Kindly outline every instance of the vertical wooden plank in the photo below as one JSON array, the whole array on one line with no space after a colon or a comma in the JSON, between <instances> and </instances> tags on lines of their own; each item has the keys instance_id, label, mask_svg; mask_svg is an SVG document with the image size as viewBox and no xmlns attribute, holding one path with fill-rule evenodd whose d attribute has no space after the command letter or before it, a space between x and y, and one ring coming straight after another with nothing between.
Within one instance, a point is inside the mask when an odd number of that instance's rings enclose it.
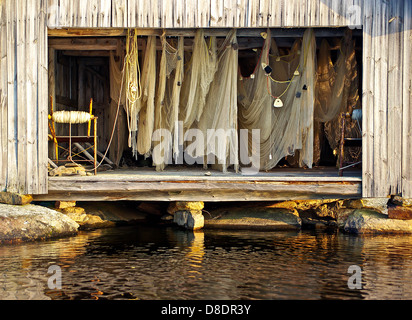
<instances>
[{"instance_id":1,"label":"vertical wooden plank","mask_svg":"<svg viewBox=\"0 0 412 320\"><path fill-rule=\"evenodd\" d=\"M297 1L295 0L293 4L293 17L292 22L293 26L299 26L300 16L300 4L302 0Z\"/></svg>"},{"instance_id":2,"label":"vertical wooden plank","mask_svg":"<svg viewBox=\"0 0 412 320\"><path fill-rule=\"evenodd\" d=\"M75 12L76 22L75 26L78 27L87 27L88 25L88 16L87 18L88 12L88 8L89 0L84 0L82 1L78 1L76 2L77 6L75 8L74 6Z\"/></svg>"},{"instance_id":3,"label":"vertical wooden plank","mask_svg":"<svg viewBox=\"0 0 412 320\"><path fill-rule=\"evenodd\" d=\"M136 2L139 0L127 0L127 9L126 13L128 17L128 26L129 28L133 28L137 26L137 7L138 3Z\"/></svg>"},{"instance_id":4,"label":"vertical wooden plank","mask_svg":"<svg viewBox=\"0 0 412 320\"><path fill-rule=\"evenodd\" d=\"M164 28L173 28L173 1L164 1L162 2L161 13L161 27Z\"/></svg>"},{"instance_id":5,"label":"vertical wooden plank","mask_svg":"<svg viewBox=\"0 0 412 320\"><path fill-rule=\"evenodd\" d=\"M26 94L25 109L24 111L27 115L27 156L25 160L26 170L26 192L30 194L37 191L38 172L37 153L37 141L38 137L37 132L37 120L32 117L37 114L37 90L38 85L37 80L38 58L37 45L38 29L36 25L37 23L37 16L38 10L37 6L38 0L34 0L27 2L27 18L25 22L25 33L26 37L25 41L26 61L28 61L26 69Z\"/></svg>"},{"instance_id":6,"label":"vertical wooden plank","mask_svg":"<svg viewBox=\"0 0 412 320\"><path fill-rule=\"evenodd\" d=\"M319 26L320 24L320 12L319 14L320 8L320 2L319 0L317 1L308 1L308 10L310 13L310 15L308 16L309 22L308 20L308 25L312 27Z\"/></svg>"},{"instance_id":7,"label":"vertical wooden plank","mask_svg":"<svg viewBox=\"0 0 412 320\"><path fill-rule=\"evenodd\" d=\"M76 11L77 6L75 1L69 1L69 3L67 9L67 20L68 26L75 26L77 23L77 9ZM42 5L41 2L40 5Z\"/></svg>"},{"instance_id":8,"label":"vertical wooden plank","mask_svg":"<svg viewBox=\"0 0 412 320\"><path fill-rule=\"evenodd\" d=\"M66 0L59 0L58 7L59 5L58 12L57 21L57 25L60 27L70 27L69 16L69 12L70 2L72 1Z\"/></svg>"},{"instance_id":9,"label":"vertical wooden plank","mask_svg":"<svg viewBox=\"0 0 412 320\"><path fill-rule=\"evenodd\" d=\"M196 26L195 20L197 8L197 0L185 0L185 12L184 27L188 28L192 28Z\"/></svg>"},{"instance_id":10,"label":"vertical wooden plank","mask_svg":"<svg viewBox=\"0 0 412 320\"><path fill-rule=\"evenodd\" d=\"M158 28L161 26L160 23L160 6L162 1L160 0L154 0L150 1L146 1L146 3L150 3L150 16L149 27ZM195 15L195 12L192 12L192 15Z\"/></svg>"},{"instance_id":11,"label":"vertical wooden plank","mask_svg":"<svg viewBox=\"0 0 412 320\"><path fill-rule=\"evenodd\" d=\"M112 13L111 7L112 3L111 0L99 0L98 4L97 2L98 8L98 17L97 26L100 27L104 27L106 28L111 27L111 11Z\"/></svg>"},{"instance_id":12,"label":"vertical wooden plank","mask_svg":"<svg viewBox=\"0 0 412 320\"><path fill-rule=\"evenodd\" d=\"M100 9L99 4L100 1L103 1L101 0L87 0L88 4L87 15L87 26L91 28L96 27L98 27L99 9Z\"/></svg>"},{"instance_id":13,"label":"vertical wooden plank","mask_svg":"<svg viewBox=\"0 0 412 320\"><path fill-rule=\"evenodd\" d=\"M231 28L232 28L235 26L236 14L237 14L236 7L237 5L236 0L225 0L224 3L224 19L225 21L224 26Z\"/></svg>"},{"instance_id":14,"label":"vertical wooden plank","mask_svg":"<svg viewBox=\"0 0 412 320\"><path fill-rule=\"evenodd\" d=\"M143 0L136 0L136 3L137 7L135 8L136 12L136 26L144 28L149 26L148 23L148 17L150 14L150 2Z\"/></svg>"},{"instance_id":15,"label":"vertical wooden plank","mask_svg":"<svg viewBox=\"0 0 412 320\"><path fill-rule=\"evenodd\" d=\"M183 4L181 0L173 0L174 6L174 27L177 28L182 27L184 18L183 19L184 9Z\"/></svg>"},{"instance_id":16,"label":"vertical wooden plank","mask_svg":"<svg viewBox=\"0 0 412 320\"><path fill-rule=\"evenodd\" d=\"M331 26L335 26L339 25L337 23L339 19L339 11L338 7L341 2L342 1L337 1L329 0L329 25Z\"/></svg>"},{"instance_id":17,"label":"vertical wooden plank","mask_svg":"<svg viewBox=\"0 0 412 320\"><path fill-rule=\"evenodd\" d=\"M36 192L38 194L47 194L48 190L48 173L47 169L48 159L48 128L47 124L48 106L48 71L47 69L48 65L47 30L47 21L44 13L46 8L46 0L38 0L38 41L37 50L38 54L37 69L38 67L37 76L38 86L37 109L37 132L38 140L37 138L38 185Z\"/></svg>"},{"instance_id":18,"label":"vertical wooden plank","mask_svg":"<svg viewBox=\"0 0 412 320\"><path fill-rule=\"evenodd\" d=\"M210 3L210 26L213 27L218 27L223 26L224 20L224 0L211 0Z\"/></svg>"},{"instance_id":19,"label":"vertical wooden plank","mask_svg":"<svg viewBox=\"0 0 412 320\"><path fill-rule=\"evenodd\" d=\"M8 123L7 118L7 50L6 52L7 44L7 25L6 6L5 1L1 1L0 4L0 153L0 192L6 189L7 176L7 127Z\"/></svg>"},{"instance_id":20,"label":"vertical wooden plank","mask_svg":"<svg viewBox=\"0 0 412 320\"><path fill-rule=\"evenodd\" d=\"M58 12L59 6L59 0L48 0L47 4L47 12L48 26L51 28L55 28L59 27L58 23L59 19L59 10Z\"/></svg>"},{"instance_id":21,"label":"vertical wooden plank","mask_svg":"<svg viewBox=\"0 0 412 320\"><path fill-rule=\"evenodd\" d=\"M257 27L259 26L258 17L259 19L259 14L260 0L249 0L250 19L250 23L249 26L252 27Z\"/></svg>"},{"instance_id":22,"label":"vertical wooden plank","mask_svg":"<svg viewBox=\"0 0 412 320\"><path fill-rule=\"evenodd\" d=\"M25 45L26 39L25 35L26 15L26 4L24 0L18 0L16 3L16 15L17 19L16 32L16 37L17 43L16 47L17 71L17 111L16 109L17 117L17 156L18 192L23 193L26 186L26 180L27 176L26 167L26 162L28 158L27 151L27 134L28 136L27 127L28 117L25 98L26 92L26 75L27 77L26 69L28 66L26 63L26 50Z\"/></svg>"},{"instance_id":23,"label":"vertical wooden plank","mask_svg":"<svg viewBox=\"0 0 412 320\"><path fill-rule=\"evenodd\" d=\"M402 196L406 198L412 198L412 77L411 79L412 71L412 4L410 1L406 1L404 11L404 29L403 34L404 48L403 57L404 61L403 74L403 100L402 117L403 121L402 130Z\"/></svg>"},{"instance_id":24,"label":"vertical wooden plank","mask_svg":"<svg viewBox=\"0 0 412 320\"><path fill-rule=\"evenodd\" d=\"M200 27L204 28L209 27L210 17L210 1L208 0L198 0L198 7L196 21L198 27Z\"/></svg>"},{"instance_id":25,"label":"vertical wooden plank","mask_svg":"<svg viewBox=\"0 0 412 320\"><path fill-rule=\"evenodd\" d=\"M270 3L270 13L271 15L269 21L269 26L272 27L280 27L281 25L281 1L275 0L271 0Z\"/></svg>"},{"instance_id":26,"label":"vertical wooden plank","mask_svg":"<svg viewBox=\"0 0 412 320\"><path fill-rule=\"evenodd\" d=\"M127 0L112 0L112 5L111 3L112 11L112 27L115 27L124 28L128 27L127 18L127 8L126 6ZM166 2L170 3L170 0Z\"/></svg>"},{"instance_id":27,"label":"vertical wooden plank","mask_svg":"<svg viewBox=\"0 0 412 320\"><path fill-rule=\"evenodd\" d=\"M388 86L387 80L388 66L387 62L388 52L388 26L387 3L378 0L376 3L374 18L377 23L374 24L372 34L373 50L373 58L375 62L375 73L373 85L375 89L374 102L374 156L374 197L384 197L389 194L388 175L388 155L387 151L388 135L387 118L388 108L387 100Z\"/></svg>"},{"instance_id":28,"label":"vertical wooden plank","mask_svg":"<svg viewBox=\"0 0 412 320\"><path fill-rule=\"evenodd\" d=\"M362 90L362 111L363 115L362 120L362 197L373 197L374 179L374 164L373 160L374 152L374 99L373 100L374 90L373 82L375 69L374 64L372 42L372 33L374 26L374 21L373 17L375 5L375 0L365 0L364 4L363 31L363 54L362 65L363 69Z\"/></svg>"},{"instance_id":29,"label":"vertical wooden plank","mask_svg":"<svg viewBox=\"0 0 412 320\"><path fill-rule=\"evenodd\" d=\"M284 2L284 9L283 7L284 15L284 26L287 27L293 27L294 23L294 9L296 0L288 0Z\"/></svg>"},{"instance_id":30,"label":"vertical wooden plank","mask_svg":"<svg viewBox=\"0 0 412 320\"><path fill-rule=\"evenodd\" d=\"M307 4L308 0L301 0L299 3L299 10L298 8L299 16L298 23L299 27L307 27L308 25L308 17L310 14L307 10ZM310 3L310 0L309 1Z\"/></svg>"},{"instance_id":31,"label":"vertical wooden plank","mask_svg":"<svg viewBox=\"0 0 412 320\"><path fill-rule=\"evenodd\" d=\"M319 10L319 26L327 26L331 25L329 23L329 0L320 0L319 3L320 3Z\"/></svg>"},{"instance_id":32,"label":"vertical wooden plank","mask_svg":"<svg viewBox=\"0 0 412 320\"><path fill-rule=\"evenodd\" d=\"M259 3L259 10L257 20L257 25L261 27L268 27L268 25L269 19L268 21L269 15L269 0L260 0Z\"/></svg>"},{"instance_id":33,"label":"vertical wooden plank","mask_svg":"<svg viewBox=\"0 0 412 320\"><path fill-rule=\"evenodd\" d=\"M16 10L17 2L13 1L6 1L7 23L7 76L8 80L7 111L7 120L8 124L7 137L8 141L7 142L8 151L7 168L8 172L7 179L7 191L12 192L17 192L17 152L16 147L17 137L16 100L17 98L15 93L16 79L16 72L15 68L16 60L16 52L15 48L16 44Z\"/></svg>"},{"instance_id":34,"label":"vertical wooden plank","mask_svg":"<svg viewBox=\"0 0 412 320\"><path fill-rule=\"evenodd\" d=\"M402 132L402 118L403 84L402 80L403 60L403 50L404 46L402 34L403 2L399 1L389 2L389 6L388 45L388 110L387 114L388 118L388 181L390 189L389 193L396 195L400 193L402 188L401 184Z\"/></svg>"}]
</instances>

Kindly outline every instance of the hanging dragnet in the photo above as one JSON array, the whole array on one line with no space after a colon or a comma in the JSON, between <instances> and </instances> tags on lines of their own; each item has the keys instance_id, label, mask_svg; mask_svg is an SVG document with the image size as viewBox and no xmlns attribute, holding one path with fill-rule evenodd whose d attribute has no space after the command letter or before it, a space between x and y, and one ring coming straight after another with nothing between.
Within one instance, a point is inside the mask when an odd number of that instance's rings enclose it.
<instances>
[{"instance_id":1,"label":"hanging dragnet","mask_svg":"<svg viewBox=\"0 0 412 320\"><path fill-rule=\"evenodd\" d=\"M136 131L132 138L132 144L133 154L137 157L137 153L146 156L150 155L154 125L155 96L156 88L156 36L148 36L147 41L143 64L141 80L141 85L142 93L141 98L136 100L136 111L139 112L138 117L136 113L136 119L138 119L138 135Z\"/></svg>"},{"instance_id":2,"label":"hanging dragnet","mask_svg":"<svg viewBox=\"0 0 412 320\"><path fill-rule=\"evenodd\" d=\"M237 76L238 58L236 30L231 30L218 50L217 63L218 72L216 72L210 86L205 105L199 121L196 123L197 127L203 134L204 139L203 154L205 155L204 164L204 168L208 164L217 164L225 172L230 165L234 165L235 172L238 170L238 148L237 125Z\"/></svg>"},{"instance_id":3,"label":"hanging dragnet","mask_svg":"<svg viewBox=\"0 0 412 320\"><path fill-rule=\"evenodd\" d=\"M257 66L250 77L240 77L238 86L239 94L239 127L247 130L260 129L260 168L266 170L273 168L285 156L294 155L295 150L299 150L299 164L311 167L313 159L313 118L315 71L315 54L316 46L315 39L312 29L307 29L304 34L302 41L294 45L287 56L281 56L275 42L271 38L269 29ZM248 144L249 153L253 153L253 138L249 133L248 142L241 138L242 145ZM272 46L272 56L268 54Z\"/></svg>"},{"instance_id":4,"label":"hanging dragnet","mask_svg":"<svg viewBox=\"0 0 412 320\"><path fill-rule=\"evenodd\" d=\"M138 126L138 119L140 108L140 104L137 103L141 98L142 90L140 82L140 70L139 65L137 35L136 30L129 30L126 40L126 51L124 71L125 73L125 101L124 108L126 112L128 128L129 131L128 146L133 148L133 152L135 155L136 147L136 138Z\"/></svg>"},{"instance_id":5,"label":"hanging dragnet","mask_svg":"<svg viewBox=\"0 0 412 320\"><path fill-rule=\"evenodd\" d=\"M152 158L157 170L163 170L167 163L171 162L173 151L173 158L177 158L179 150L178 120L181 85L183 80L184 50L184 38L179 36L176 48L167 42L164 34L161 38L162 48L162 54L160 62L158 88L155 109L155 132L153 138L153 147Z\"/></svg>"},{"instance_id":6,"label":"hanging dragnet","mask_svg":"<svg viewBox=\"0 0 412 320\"><path fill-rule=\"evenodd\" d=\"M337 150L341 137L341 124L340 117L341 113L352 112L353 108L357 106L359 101L358 88L358 80L357 65L355 53L354 42L351 38L351 33L348 29L341 42L339 57L334 65L332 62L330 48L328 42L324 39L321 44L318 57L317 75L315 113L315 122L324 122L324 130L330 146L333 150ZM345 125L345 136L354 137L360 137L361 133L357 123L347 118ZM360 149L353 149L350 157L357 159L360 153ZM318 147L314 156L314 161L319 161L320 155L320 151ZM320 142L316 141L317 145Z\"/></svg>"},{"instance_id":7,"label":"hanging dragnet","mask_svg":"<svg viewBox=\"0 0 412 320\"><path fill-rule=\"evenodd\" d=\"M123 129L126 125L126 119L120 108L124 108L126 99L125 86L121 84L124 83L124 57L118 57L118 61L116 61L114 52L110 51L109 67L110 77L110 96L111 100L110 104L109 119L110 127L113 128L116 126ZM109 158L118 166L125 146L127 143L124 132L116 131L116 142L109 150Z\"/></svg>"},{"instance_id":8,"label":"hanging dragnet","mask_svg":"<svg viewBox=\"0 0 412 320\"><path fill-rule=\"evenodd\" d=\"M181 99L181 114L180 118L183 122L185 128L190 128L195 120L199 121L202 114L209 88L216 71L216 37L209 37L209 43L206 42L203 29L197 30L195 35L192 55L185 73L185 81L182 88Z\"/></svg>"}]
</instances>

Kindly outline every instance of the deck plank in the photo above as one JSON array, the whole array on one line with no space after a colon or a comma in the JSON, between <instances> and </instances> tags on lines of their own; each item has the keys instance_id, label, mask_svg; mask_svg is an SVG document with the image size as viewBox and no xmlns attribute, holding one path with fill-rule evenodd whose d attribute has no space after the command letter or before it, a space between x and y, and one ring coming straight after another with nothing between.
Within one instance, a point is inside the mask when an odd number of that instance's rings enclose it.
<instances>
[{"instance_id":1,"label":"deck plank","mask_svg":"<svg viewBox=\"0 0 412 320\"><path fill-rule=\"evenodd\" d=\"M152 169L147 168L138 170L119 170L102 172L95 176L79 176L49 177L49 194L35 196L35 200L45 200L49 201L64 200L91 201L113 201L124 200L147 201L262 201L320 199L348 199L361 197L362 188L361 175L360 171L347 172L345 176L339 177L336 170L329 171L293 170L282 169L269 172L263 172L252 176L233 173L223 173L216 171L210 171L210 175L204 175L207 171L199 169L185 170L170 169L163 172L156 172Z\"/></svg>"}]
</instances>

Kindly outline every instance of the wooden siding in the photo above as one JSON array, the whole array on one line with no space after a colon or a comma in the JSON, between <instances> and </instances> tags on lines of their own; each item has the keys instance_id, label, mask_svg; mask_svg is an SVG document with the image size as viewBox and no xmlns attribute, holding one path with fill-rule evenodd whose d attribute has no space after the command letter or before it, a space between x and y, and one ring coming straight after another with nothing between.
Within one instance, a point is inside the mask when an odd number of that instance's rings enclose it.
<instances>
[{"instance_id":1,"label":"wooden siding","mask_svg":"<svg viewBox=\"0 0 412 320\"><path fill-rule=\"evenodd\" d=\"M0 52L0 78L1 105L0 114L1 119L0 136L0 148L2 152L0 158L0 189L12 192L29 193L47 193L47 61L46 2L42 0L33 0L29 1L19 0L8 1L2 0L0 4L1 20L0 39L1 43Z\"/></svg>"},{"instance_id":2,"label":"wooden siding","mask_svg":"<svg viewBox=\"0 0 412 320\"><path fill-rule=\"evenodd\" d=\"M102 1L91 0L82 1L64 1L49 0L49 28L80 27L103 27L124 28L128 27L149 28L242 27L306 27L363 26L363 138L363 197L383 197L393 194L400 194L406 197L412 197L412 182L411 93L411 1L355 0L338 1L330 0L170 0L146 1L142 0Z\"/></svg>"},{"instance_id":3,"label":"wooden siding","mask_svg":"<svg viewBox=\"0 0 412 320\"><path fill-rule=\"evenodd\" d=\"M364 5L363 38L363 160L363 197L384 197L397 194L408 198L412 198L411 177L412 168L411 151L411 71L411 1L393 1L365 0Z\"/></svg>"},{"instance_id":4,"label":"wooden siding","mask_svg":"<svg viewBox=\"0 0 412 320\"><path fill-rule=\"evenodd\" d=\"M348 0L344 1L328 0L150 0L48 0L48 28L92 28L96 27L117 28L184 28L217 27L300 27L361 25L361 0Z\"/></svg>"},{"instance_id":5,"label":"wooden siding","mask_svg":"<svg viewBox=\"0 0 412 320\"><path fill-rule=\"evenodd\" d=\"M412 5L411 1L405 1L404 16L404 21L403 42L404 48L403 53L403 72L402 97L402 160L402 195L406 197L412 198L412 91L412 77L411 79L412 71Z\"/></svg>"},{"instance_id":6,"label":"wooden siding","mask_svg":"<svg viewBox=\"0 0 412 320\"><path fill-rule=\"evenodd\" d=\"M363 172L362 189L364 197L384 197L395 193L412 199L412 172L411 49L411 1L355 0L338 1L329 0L126 0L0 0L1 27L0 32L0 68L0 116L1 120L0 135L0 189L34 194L47 192L47 81L47 33L46 22L49 28L101 28L148 28L184 28L215 27L219 28L312 27L363 26L362 98L363 110Z\"/></svg>"}]
</instances>

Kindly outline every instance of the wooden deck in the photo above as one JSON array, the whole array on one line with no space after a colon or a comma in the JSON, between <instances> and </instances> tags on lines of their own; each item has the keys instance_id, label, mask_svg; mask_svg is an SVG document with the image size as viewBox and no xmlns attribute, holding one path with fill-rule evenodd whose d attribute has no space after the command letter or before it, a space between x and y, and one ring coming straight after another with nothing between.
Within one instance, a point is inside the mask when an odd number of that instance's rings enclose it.
<instances>
[{"instance_id":1,"label":"wooden deck","mask_svg":"<svg viewBox=\"0 0 412 320\"><path fill-rule=\"evenodd\" d=\"M163 172L157 172L150 168L140 168L133 170L117 170L101 172L94 176L77 176L49 177L48 182L49 194L34 196L34 200L116 201L121 200L152 201L262 201L287 200L326 199L339 199L360 198L362 193L362 180L360 171L345 171L343 177L339 177L336 169L332 168L299 169L281 168L253 175L243 175L232 172L224 173L212 170L205 170L198 168L168 168Z\"/></svg>"}]
</instances>

